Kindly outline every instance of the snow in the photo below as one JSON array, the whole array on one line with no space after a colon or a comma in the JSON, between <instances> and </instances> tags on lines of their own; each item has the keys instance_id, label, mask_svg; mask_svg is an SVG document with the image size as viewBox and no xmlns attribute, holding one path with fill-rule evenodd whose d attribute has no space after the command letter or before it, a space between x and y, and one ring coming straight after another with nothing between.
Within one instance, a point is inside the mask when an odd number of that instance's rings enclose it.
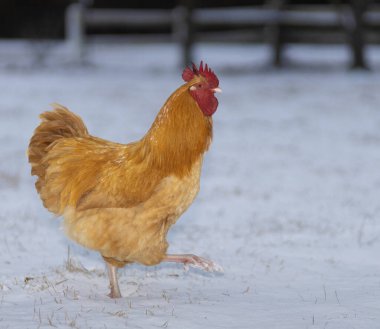
<instances>
[{"instance_id":1,"label":"snow","mask_svg":"<svg viewBox=\"0 0 380 329\"><path fill-rule=\"evenodd\" d=\"M159 109L170 94L181 82L176 48L171 45L112 45L92 44L88 66L79 67L68 62L63 45L49 44L49 56L38 61L35 46L25 43L2 42L0 49L0 197L1 201L0 220L0 328L240 328L280 329L311 328L380 328L380 205L378 194L380 183L380 101L379 48L371 48L369 54L373 72L350 72L345 69L349 58L344 48L329 47L325 48L305 47L289 49L290 68L278 71L269 69L265 61L267 49L263 47L241 46L201 45L197 50L197 56L206 60L219 76L223 93L218 96L220 105L214 117L214 141L204 163L200 193L196 201L169 233L170 253L193 253L213 259L224 267L225 273L214 275L191 269L186 273L180 265L166 264L150 268L138 265L128 266L120 272L120 284L124 299L112 300L107 297L108 281L101 257L72 243L64 237L59 220L43 208L36 192L25 154L29 139L38 121L38 114L55 102L64 104L81 116L94 135L120 142L136 140L146 132Z\"/></svg>"}]
</instances>

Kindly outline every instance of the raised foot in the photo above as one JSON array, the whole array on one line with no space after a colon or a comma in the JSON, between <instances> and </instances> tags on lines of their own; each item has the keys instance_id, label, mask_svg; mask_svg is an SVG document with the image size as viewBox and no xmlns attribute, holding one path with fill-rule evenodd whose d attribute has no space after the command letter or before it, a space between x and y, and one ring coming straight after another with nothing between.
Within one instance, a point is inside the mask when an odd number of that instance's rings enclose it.
<instances>
[{"instance_id":1,"label":"raised foot","mask_svg":"<svg viewBox=\"0 0 380 329\"><path fill-rule=\"evenodd\" d=\"M213 261L199 256L193 255L189 255L189 256L184 262L185 270L189 270L189 266L196 268L201 269L208 272L224 272L223 268L220 265Z\"/></svg>"},{"instance_id":2,"label":"raised foot","mask_svg":"<svg viewBox=\"0 0 380 329\"><path fill-rule=\"evenodd\" d=\"M185 270L188 270L190 266L196 268L209 272L224 272L222 267L218 264L210 260L206 259L202 257L191 254L186 254L184 255L167 255L164 261L172 262L176 262L183 263L185 267Z\"/></svg>"}]
</instances>

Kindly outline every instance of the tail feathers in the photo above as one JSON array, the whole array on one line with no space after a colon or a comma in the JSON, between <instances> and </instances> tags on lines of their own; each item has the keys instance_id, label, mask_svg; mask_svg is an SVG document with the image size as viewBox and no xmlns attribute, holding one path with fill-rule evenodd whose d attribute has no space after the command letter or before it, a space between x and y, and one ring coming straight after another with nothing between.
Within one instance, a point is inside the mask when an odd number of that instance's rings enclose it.
<instances>
[{"instance_id":1,"label":"tail feathers","mask_svg":"<svg viewBox=\"0 0 380 329\"><path fill-rule=\"evenodd\" d=\"M55 110L45 112L40 115L41 123L35 130L29 144L28 153L29 162L32 167L31 173L39 178L36 183L37 190L40 191L41 186L43 183L46 168L43 164L43 159L48 152L51 145L60 138L85 137L89 136L87 129L81 118L73 113L63 106L57 104L53 104Z\"/></svg>"}]
</instances>

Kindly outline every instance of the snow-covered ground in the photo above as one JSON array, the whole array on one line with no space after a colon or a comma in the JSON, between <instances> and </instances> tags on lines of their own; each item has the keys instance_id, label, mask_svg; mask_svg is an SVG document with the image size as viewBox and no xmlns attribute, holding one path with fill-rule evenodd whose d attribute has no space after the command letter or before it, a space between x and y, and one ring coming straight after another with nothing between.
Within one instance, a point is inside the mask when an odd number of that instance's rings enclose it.
<instances>
[{"instance_id":1,"label":"snow-covered ground","mask_svg":"<svg viewBox=\"0 0 380 329\"><path fill-rule=\"evenodd\" d=\"M121 290L125 297L119 300L109 299L104 265L99 255L77 246L65 239L59 221L43 208L35 190L25 153L30 136L38 121L38 114L55 102L64 104L82 116L92 134L121 142L136 140L146 132L160 107L172 91L182 83L176 49L169 45L93 46L89 65L79 68L66 62L60 51L51 46L51 55L36 66L35 47L25 44L0 44L0 328L235 328L244 329L353 328L380 329L380 73L380 49L371 49L370 58L374 72L350 72L345 69L348 56L343 48L290 48L291 70L272 71L265 64L266 49L249 46L200 46L197 51L198 57L206 60L219 76L223 93L219 96L220 106L214 117L214 142L205 160L200 193L195 203L169 233L170 252L191 252L212 258L225 267L224 275L211 275L194 270L185 273L180 265L166 264L149 268L138 265L129 266L120 272Z\"/></svg>"}]
</instances>

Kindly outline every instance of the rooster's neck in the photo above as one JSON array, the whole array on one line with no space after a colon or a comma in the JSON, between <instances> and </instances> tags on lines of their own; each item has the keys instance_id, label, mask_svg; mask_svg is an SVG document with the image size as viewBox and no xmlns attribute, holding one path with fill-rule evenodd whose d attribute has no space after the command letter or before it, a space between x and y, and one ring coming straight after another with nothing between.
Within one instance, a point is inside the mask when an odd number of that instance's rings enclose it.
<instances>
[{"instance_id":1,"label":"rooster's neck","mask_svg":"<svg viewBox=\"0 0 380 329\"><path fill-rule=\"evenodd\" d=\"M211 142L212 136L212 121L211 117L206 117L202 112L196 102L190 94L187 85L183 85L172 94L161 109L154 122L151 128L143 139L146 148L150 150L152 164L162 170L173 173L179 176L189 173L193 165L207 150Z\"/></svg>"}]
</instances>

